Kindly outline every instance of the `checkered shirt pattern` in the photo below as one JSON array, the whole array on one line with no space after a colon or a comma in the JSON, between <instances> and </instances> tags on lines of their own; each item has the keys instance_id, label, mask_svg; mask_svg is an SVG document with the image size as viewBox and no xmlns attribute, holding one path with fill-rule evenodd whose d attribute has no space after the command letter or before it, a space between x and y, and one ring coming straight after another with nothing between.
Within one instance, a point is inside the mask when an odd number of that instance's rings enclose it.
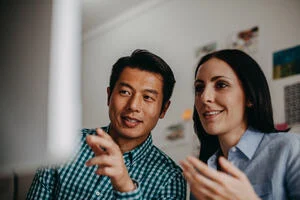
<instances>
[{"instance_id":1,"label":"checkered shirt pattern","mask_svg":"<svg viewBox=\"0 0 300 200\"><path fill-rule=\"evenodd\" d=\"M134 191L122 193L114 190L108 176L100 176L94 173L98 166L86 167L84 163L95 155L86 142L86 135L96 135L95 129L82 129L81 146L72 162L67 164L53 167L38 169L32 183L27 195L27 199L41 199L46 200L51 199L64 200L68 199L77 200L83 200L87 199L92 200L98 200L102 199L106 200L113 199L118 200L124 199L128 200L151 199L186 200L186 182L182 174L180 167L153 144L151 134L145 142L129 152L124 153L123 157L130 176L137 186ZM108 133L108 127L102 128Z\"/></svg>"}]
</instances>

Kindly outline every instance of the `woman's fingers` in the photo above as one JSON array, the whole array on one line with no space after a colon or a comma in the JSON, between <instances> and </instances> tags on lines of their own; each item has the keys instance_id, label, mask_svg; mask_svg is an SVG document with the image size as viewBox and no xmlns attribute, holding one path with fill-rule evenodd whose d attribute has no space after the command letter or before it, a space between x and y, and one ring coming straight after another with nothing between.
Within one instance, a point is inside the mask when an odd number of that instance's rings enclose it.
<instances>
[{"instance_id":1,"label":"woman's fingers","mask_svg":"<svg viewBox=\"0 0 300 200\"><path fill-rule=\"evenodd\" d=\"M221 196L223 196L222 193L223 189L224 188L220 187L219 183L214 180L211 179L200 172L199 169L204 170L201 168L206 168L207 166L203 163L195 158L197 160L195 160L191 163L192 162L188 159L184 161L179 162L183 168L183 173L185 177L190 185L192 193L196 194L198 196L203 196L215 199ZM209 171L211 170L215 172L217 172L215 170L211 169L204 169ZM206 166L198 166L201 165L203 164Z\"/></svg>"},{"instance_id":2,"label":"woman's fingers","mask_svg":"<svg viewBox=\"0 0 300 200\"><path fill-rule=\"evenodd\" d=\"M214 169L208 167L207 165L196 158L188 156L186 160L181 162L183 168L183 172L187 180L190 184L191 191L197 199L220 199L224 200L231 199L258 199L252 186L246 175L231 163L223 157L219 157L219 162L224 172L217 171Z\"/></svg>"},{"instance_id":3,"label":"woman's fingers","mask_svg":"<svg viewBox=\"0 0 300 200\"><path fill-rule=\"evenodd\" d=\"M183 169L183 174L186 179L189 183L190 185L194 184L194 180L195 170L187 161L181 161L180 163Z\"/></svg>"},{"instance_id":4,"label":"woman's fingers","mask_svg":"<svg viewBox=\"0 0 300 200\"><path fill-rule=\"evenodd\" d=\"M244 180L246 178L245 174L236 167L229 161L223 157L220 157L219 159L219 163L221 167L224 172L229 174L233 177L235 177L235 178Z\"/></svg>"},{"instance_id":5,"label":"woman's fingers","mask_svg":"<svg viewBox=\"0 0 300 200\"><path fill-rule=\"evenodd\" d=\"M221 183L222 183L222 179L224 178L222 174L214 169L213 169L209 167L204 163L198 159L194 157L190 156L188 156L187 159L192 166L202 175L216 182Z\"/></svg>"}]
</instances>

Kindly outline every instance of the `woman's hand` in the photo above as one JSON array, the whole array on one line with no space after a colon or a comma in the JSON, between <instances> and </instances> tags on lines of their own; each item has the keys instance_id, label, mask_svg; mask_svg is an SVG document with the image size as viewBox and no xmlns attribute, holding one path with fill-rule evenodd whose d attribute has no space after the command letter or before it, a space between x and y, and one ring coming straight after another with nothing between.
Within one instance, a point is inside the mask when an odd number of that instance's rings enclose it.
<instances>
[{"instance_id":1,"label":"woman's hand","mask_svg":"<svg viewBox=\"0 0 300 200\"><path fill-rule=\"evenodd\" d=\"M191 191L195 197L199 200L204 200L208 199L221 200L225 199L232 200L252 200L259 199L254 190L246 175L227 160L223 157L219 157L219 163L223 171L223 172L210 168L204 163L198 159L194 157L189 156L186 160L179 162L183 168L183 173L190 186Z\"/></svg>"}]
</instances>

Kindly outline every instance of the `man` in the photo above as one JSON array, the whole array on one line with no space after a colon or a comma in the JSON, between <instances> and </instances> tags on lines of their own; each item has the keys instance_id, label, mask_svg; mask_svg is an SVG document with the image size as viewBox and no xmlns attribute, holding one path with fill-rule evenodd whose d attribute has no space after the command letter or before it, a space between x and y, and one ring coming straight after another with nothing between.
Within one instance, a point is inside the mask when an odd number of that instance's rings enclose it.
<instances>
[{"instance_id":1,"label":"man","mask_svg":"<svg viewBox=\"0 0 300 200\"><path fill-rule=\"evenodd\" d=\"M168 157L152 144L151 130L155 127L159 119L163 118L170 104L170 98L174 89L175 79L172 70L161 58L145 50L135 50L131 56L120 58L113 66L110 78L110 83L107 89L110 125L101 129L83 129L80 149L72 162L62 166L38 170L28 193L27 199L182 199L186 199L186 183L179 167Z\"/></svg>"}]
</instances>

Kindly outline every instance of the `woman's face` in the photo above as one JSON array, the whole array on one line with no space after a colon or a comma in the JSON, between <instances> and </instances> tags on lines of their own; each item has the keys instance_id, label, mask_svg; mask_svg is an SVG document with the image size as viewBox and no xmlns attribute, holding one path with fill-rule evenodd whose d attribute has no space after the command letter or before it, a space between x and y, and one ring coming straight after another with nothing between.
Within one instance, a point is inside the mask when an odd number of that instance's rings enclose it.
<instances>
[{"instance_id":1,"label":"woman's face","mask_svg":"<svg viewBox=\"0 0 300 200\"><path fill-rule=\"evenodd\" d=\"M236 74L228 64L221 60L216 58L212 58L201 65L198 70L194 84L195 90L195 105L201 122L204 129L208 134L220 136L224 134L240 134L244 133L247 127L247 122L245 112L246 100L242 85Z\"/></svg>"}]
</instances>

